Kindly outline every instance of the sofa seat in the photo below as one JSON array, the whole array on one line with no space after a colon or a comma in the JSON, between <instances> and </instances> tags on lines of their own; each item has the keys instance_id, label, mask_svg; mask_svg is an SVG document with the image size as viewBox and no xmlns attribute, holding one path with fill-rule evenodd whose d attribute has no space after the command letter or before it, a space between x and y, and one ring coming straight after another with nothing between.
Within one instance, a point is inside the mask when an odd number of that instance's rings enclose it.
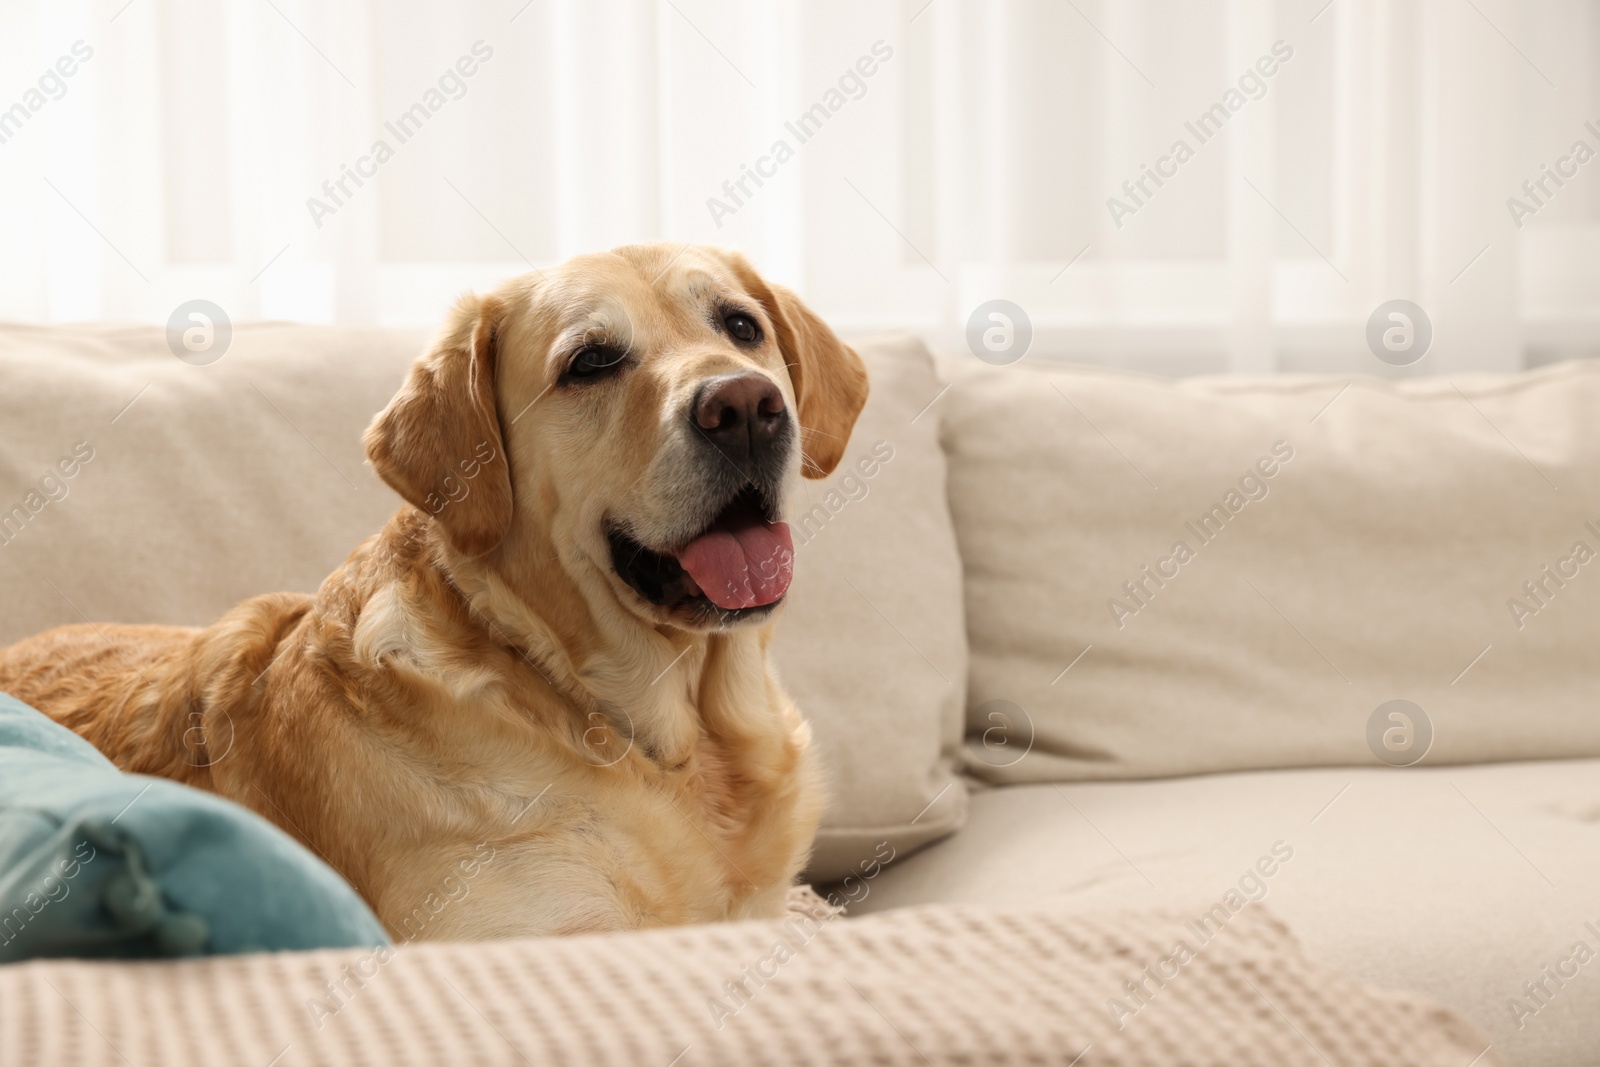
<instances>
[{"instance_id":1,"label":"sofa seat","mask_svg":"<svg viewBox=\"0 0 1600 1067\"><path fill-rule=\"evenodd\" d=\"M972 798L968 826L954 837L883 869L852 914L937 902L1022 906L1049 898L1176 906L1200 921L1213 905L1225 905L1201 930L1209 933L1227 912L1225 895L1236 905L1248 895L1289 924L1311 959L1381 986L1426 993L1459 1011L1489 1037L1507 1062L1534 1067L1591 1065L1600 1055L1600 759L1439 767L1298 769L1128 782L1019 785L979 791ZM1194 939L1193 931L1176 926L1173 936Z\"/></svg>"}]
</instances>

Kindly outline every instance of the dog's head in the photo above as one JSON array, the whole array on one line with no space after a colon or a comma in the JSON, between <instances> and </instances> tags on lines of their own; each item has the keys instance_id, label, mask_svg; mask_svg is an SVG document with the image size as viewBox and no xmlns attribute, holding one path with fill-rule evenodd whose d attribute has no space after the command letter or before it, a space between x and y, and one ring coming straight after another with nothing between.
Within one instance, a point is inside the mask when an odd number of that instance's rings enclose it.
<instances>
[{"instance_id":1,"label":"dog's head","mask_svg":"<svg viewBox=\"0 0 1600 1067\"><path fill-rule=\"evenodd\" d=\"M518 560L543 552L585 589L607 588L623 607L650 622L703 631L765 616L783 599L792 572L793 548L781 511L794 474L823 478L837 466L868 389L864 365L794 294L764 281L738 253L662 244L624 247L515 279L490 296L462 299L430 351L416 362L405 385L366 433L367 454L375 469L403 498L432 517L445 541L464 557Z\"/></svg>"}]
</instances>

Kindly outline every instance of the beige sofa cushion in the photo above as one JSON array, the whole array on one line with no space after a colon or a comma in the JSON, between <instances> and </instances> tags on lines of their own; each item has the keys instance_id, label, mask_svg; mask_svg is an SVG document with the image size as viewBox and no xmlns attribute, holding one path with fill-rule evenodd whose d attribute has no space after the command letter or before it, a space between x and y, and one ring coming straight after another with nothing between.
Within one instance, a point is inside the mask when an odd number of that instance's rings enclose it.
<instances>
[{"instance_id":1,"label":"beige sofa cushion","mask_svg":"<svg viewBox=\"0 0 1600 1067\"><path fill-rule=\"evenodd\" d=\"M1429 768L1311 768L1139 781L1019 785L975 792L963 833L882 872L855 914L937 903L1063 908L1076 915L1109 906L1174 908L1193 922L1235 890L1241 906L1227 927L1264 907L1286 922L1313 961L1377 985L1423 993L1458 1011L1494 1043L1495 1052L1521 1067L1593 1067L1600 1044L1600 827L1600 759Z\"/></svg>"},{"instance_id":2,"label":"beige sofa cushion","mask_svg":"<svg viewBox=\"0 0 1600 1067\"><path fill-rule=\"evenodd\" d=\"M417 332L249 324L235 328L231 349L212 365L193 366L172 356L161 328L0 326L0 499L0 645L60 624L94 621L204 625L247 596L275 590L311 591L400 505L363 461L360 433L397 388L427 336ZM782 674L811 720L834 788L818 852L817 877L837 877L873 857L877 841L904 850L959 826L965 794L949 770L959 742L965 654L957 556L943 493L944 471L936 413L910 420L939 389L928 354L913 341L862 342L874 393L845 455L856 476L844 491L859 496L833 514L828 490L846 478L806 486L829 516L796 532L800 576L780 631ZM876 461L869 479L854 465L886 440L894 455ZM946 681L932 676L908 642L939 663ZM879 530L897 538L898 549L883 544Z\"/></svg>"},{"instance_id":3,"label":"beige sofa cushion","mask_svg":"<svg viewBox=\"0 0 1600 1067\"><path fill-rule=\"evenodd\" d=\"M995 781L1143 777L1250 768L1413 761L1444 763L1600 754L1600 556L1600 363L1569 363L1518 376L1382 380L1232 379L1173 381L1079 368L1022 364L997 368L971 362L945 365L955 383L944 405L952 510L964 562L971 663L969 723L973 772ZM1399 720L1379 708L1398 698L1416 705Z\"/></svg>"},{"instance_id":4,"label":"beige sofa cushion","mask_svg":"<svg viewBox=\"0 0 1600 1067\"><path fill-rule=\"evenodd\" d=\"M873 389L838 468L826 481L804 481L790 521L797 557L795 585L774 645L784 683L811 721L836 799L818 839L810 873L817 878L839 877L872 860L881 841L903 852L954 831L965 821L966 785L953 774L962 738L967 659L960 560L945 498L946 464L939 442L939 405L928 406L942 388L927 350L915 338L900 336L853 342L869 366Z\"/></svg>"}]
</instances>

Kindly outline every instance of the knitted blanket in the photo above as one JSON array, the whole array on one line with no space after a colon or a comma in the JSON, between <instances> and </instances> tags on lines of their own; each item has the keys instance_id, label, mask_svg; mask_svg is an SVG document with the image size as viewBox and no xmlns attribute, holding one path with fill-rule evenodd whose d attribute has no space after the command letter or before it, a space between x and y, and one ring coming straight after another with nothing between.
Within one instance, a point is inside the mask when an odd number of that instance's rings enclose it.
<instances>
[{"instance_id":1,"label":"knitted blanket","mask_svg":"<svg viewBox=\"0 0 1600 1067\"><path fill-rule=\"evenodd\" d=\"M1486 1042L1450 1010L1418 997L1375 989L1305 960L1289 931L1260 906L1246 909L1217 931L1199 931L1177 913L1082 914L1060 905L1023 911L931 906L858 919L798 914L786 922L751 922L554 939L477 943L419 943L375 950L298 952L153 963L30 962L0 968L0 1063L140 1067L225 1064L268 1067L320 1064L584 1064L668 1067L765 1064L969 1064L1140 1065L1489 1067L1502 1062Z\"/></svg>"}]
</instances>

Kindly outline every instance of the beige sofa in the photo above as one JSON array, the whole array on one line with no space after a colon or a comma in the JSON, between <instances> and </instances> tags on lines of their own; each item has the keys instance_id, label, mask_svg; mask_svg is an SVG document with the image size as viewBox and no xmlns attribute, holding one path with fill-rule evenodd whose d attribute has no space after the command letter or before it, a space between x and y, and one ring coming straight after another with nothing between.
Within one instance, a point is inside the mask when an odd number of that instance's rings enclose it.
<instances>
[{"instance_id":1,"label":"beige sofa","mask_svg":"<svg viewBox=\"0 0 1600 1067\"><path fill-rule=\"evenodd\" d=\"M1600 370L1572 363L1509 379L1171 381L1076 368L932 359L914 339L860 339L875 392L833 479L800 487L791 513L800 562L777 648L786 683L812 719L833 792L810 874L852 902L829 963L745 1017L768 1062L1085 1062L1354 1062L1592 1064L1600 1051L1600 893L1600 566L1587 558L1600 548ZM151 327L0 328L0 590L0 642L81 619L203 624L242 598L271 589L311 589L399 503L362 462L358 436L426 339L415 332L260 325L236 327L229 350L209 366L180 362ZM328 963L306 960L160 965L29 964L0 971L29 1016L0 1053L112 1058L92 1035L108 1028L165 1061L296 1047L309 1063L356 1059L359 1032L400 1056L414 1012L402 996L330 1046L238 1022L239 1004L297 1003L292 977ZM416 983L457 975L475 991L425 1038L446 1042L485 1022L512 1040L479 1051L495 1061L537 1029L465 947L412 948ZM740 1051L609 1006L598 1025L650 1034L638 1042L541 1045L551 1060L634 1063L693 1044L684 1062L749 1062ZM1003 1012L1005 988L959 979L986 950L1015 953L1009 972L1074 994L1030 999L1043 1046L1009 1025L938 1035L940 1012ZM735 959L772 933L757 926L743 947L714 932L574 948L591 978L610 957ZM137 998L212 988L218 1009L173 1053ZM849 1006L828 999L883 939L904 957L880 1000L870 975ZM482 958L558 987L571 978L538 945L484 951ZM1155 986L1176 943L1223 941L1245 946ZM69 480L49 473L75 449L92 453ZM805 1047L832 1024L834 1056ZM1026 916L1031 939L997 916ZM49 1001L48 978L74 1011Z\"/></svg>"}]
</instances>

